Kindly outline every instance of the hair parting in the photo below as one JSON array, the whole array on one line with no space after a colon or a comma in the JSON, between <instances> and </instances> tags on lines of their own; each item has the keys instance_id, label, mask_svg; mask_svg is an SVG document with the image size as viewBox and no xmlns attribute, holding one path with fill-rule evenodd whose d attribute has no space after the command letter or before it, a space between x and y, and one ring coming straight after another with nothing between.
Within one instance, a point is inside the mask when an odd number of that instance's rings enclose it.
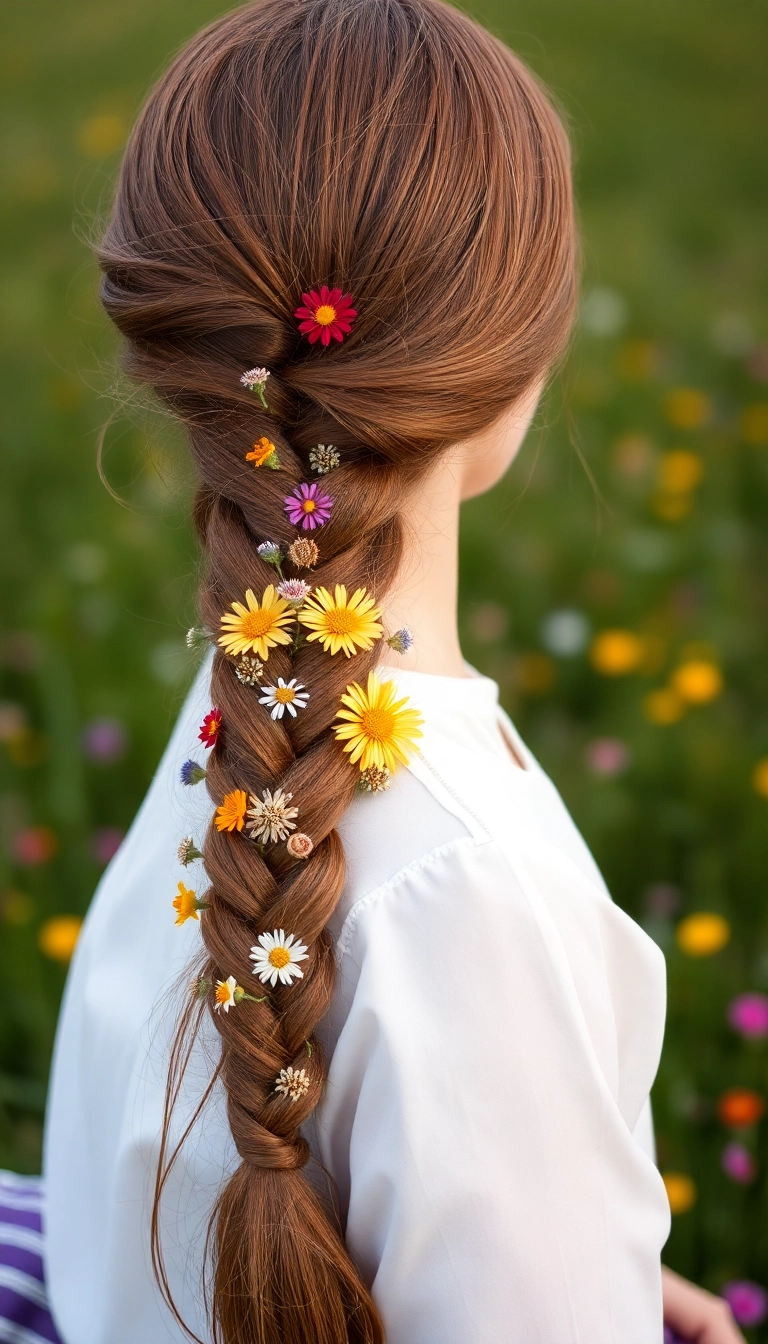
<instances>
[{"instance_id":1,"label":"hair parting","mask_svg":"<svg viewBox=\"0 0 768 1344\"><path fill-rule=\"evenodd\" d=\"M561 123L534 77L502 43L440 0L261 0L222 17L188 44L152 92L130 139L101 253L103 305L125 339L125 368L183 423L200 477L194 518L206 563L199 598L199 624L212 633L249 589L259 599L279 577L259 546L276 543L281 577L353 594L363 587L383 609L403 552L403 500L449 446L484 430L544 376L565 348L575 302L575 252L568 143ZM173 1144L171 1124L194 1036L206 1011L220 1039L221 1057L202 1102L220 1085L240 1163L222 1190L209 1227L212 1254L211 1327L215 1344L383 1344L383 1326L369 1290L345 1247L341 1225L303 1173L310 1151L302 1128L322 1098L326 1062L315 1030L328 1010L334 986L334 948L328 925L345 883L344 851L337 828L360 783L360 772L343 753L331 727L349 681L364 684L379 648L361 646L351 659L306 636L270 647L263 682L296 679L310 694L297 715L273 714L259 702L258 672L216 647L209 703L222 712L223 731L206 760L206 785L215 808L235 790L291 794L305 847L253 843L246 830L219 830L213 821L201 846L207 881L201 927L206 985L230 984L225 1009L211 994L183 1013L171 1060L152 1232L155 1274L179 1321L161 1256L159 1205L168 1174L200 1111ZM233 987L254 985L251 948L271 930L293 934L308 949L295 976L238 998ZM342 295L338 333L325 344L318 297ZM312 532L293 524L312 484L311 503L324 511ZM291 1092L275 1087L287 1069L305 1072ZM311 301L303 335L295 311ZM314 541L318 550L293 548L298 538Z\"/></svg>"}]
</instances>

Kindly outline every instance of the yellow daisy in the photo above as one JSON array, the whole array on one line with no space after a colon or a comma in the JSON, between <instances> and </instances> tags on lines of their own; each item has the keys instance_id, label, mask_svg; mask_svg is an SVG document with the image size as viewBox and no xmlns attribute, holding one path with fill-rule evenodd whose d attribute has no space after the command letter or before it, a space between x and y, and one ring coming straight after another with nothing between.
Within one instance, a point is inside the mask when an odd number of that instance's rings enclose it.
<instances>
[{"instance_id":1,"label":"yellow daisy","mask_svg":"<svg viewBox=\"0 0 768 1344\"><path fill-rule=\"evenodd\" d=\"M221 805L217 808L214 819L218 832L243 830L248 802L246 791L236 789L226 794Z\"/></svg>"},{"instance_id":2,"label":"yellow daisy","mask_svg":"<svg viewBox=\"0 0 768 1344\"><path fill-rule=\"evenodd\" d=\"M397 691L393 680L381 681L374 672L369 672L366 690L357 683L350 684L341 698L342 707L335 717L344 721L334 729L337 740L347 742L343 750L350 754L351 763L358 763L362 772L372 767L393 772L399 763L407 764L410 749L422 734L420 730L423 720L418 711L409 707L408 698L396 699Z\"/></svg>"},{"instance_id":3,"label":"yellow daisy","mask_svg":"<svg viewBox=\"0 0 768 1344\"><path fill-rule=\"evenodd\" d=\"M324 650L334 655L343 649L347 657L357 653L359 649L369 650L382 635L383 629L378 619L382 613L364 587L356 590L348 601L346 586L336 584L333 596L325 587L318 587L299 612L299 621L311 630L307 641L321 640Z\"/></svg>"},{"instance_id":4,"label":"yellow daisy","mask_svg":"<svg viewBox=\"0 0 768 1344\"><path fill-rule=\"evenodd\" d=\"M264 589L261 605L251 589L247 590L245 595L247 606L237 601L232 603L233 610L224 614L221 619L222 633L217 641L228 655L237 656L253 651L259 659L266 661L271 647L280 644L290 644L292 636L287 633L284 627L290 624L295 616L295 612L285 600L278 596L273 584Z\"/></svg>"}]
</instances>

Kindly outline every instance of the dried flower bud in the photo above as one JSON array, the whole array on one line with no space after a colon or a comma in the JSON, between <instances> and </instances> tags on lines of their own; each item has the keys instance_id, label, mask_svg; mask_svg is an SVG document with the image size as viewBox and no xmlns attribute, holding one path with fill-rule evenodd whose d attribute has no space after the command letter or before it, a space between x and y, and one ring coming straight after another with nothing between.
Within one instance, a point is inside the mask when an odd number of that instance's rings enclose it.
<instances>
[{"instance_id":1,"label":"dried flower bud","mask_svg":"<svg viewBox=\"0 0 768 1344\"><path fill-rule=\"evenodd\" d=\"M286 848L288 852L293 858L306 859L312 851L314 847L313 843L310 837L304 833L300 833L291 834L286 843Z\"/></svg>"},{"instance_id":2,"label":"dried flower bud","mask_svg":"<svg viewBox=\"0 0 768 1344\"><path fill-rule=\"evenodd\" d=\"M340 456L336 448L332 445L318 444L316 448L310 450L309 461L311 468L319 475L326 474L338 466L340 462Z\"/></svg>"},{"instance_id":3,"label":"dried flower bud","mask_svg":"<svg viewBox=\"0 0 768 1344\"><path fill-rule=\"evenodd\" d=\"M385 767L380 768L375 766L371 766L361 772L360 781L360 786L362 790L374 793L384 791L389 787L391 780L391 773L389 769Z\"/></svg>"},{"instance_id":4,"label":"dried flower bud","mask_svg":"<svg viewBox=\"0 0 768 1344\"><path fill-rule=\"evenodd\" d=\"M195 845L192 836L183 839L178 846L177 855L180 863L186 867L192 862L197 859L202 858L202 854Z\"/></svg>"},{"instance_id":5,"label":"dried flower bud","mask_svg":"<svg viewBox=\"0 0 768 1344\"><path fill-rule=\"evenodd\" d=\"M211 631L205 627L191 627L186 634L186 644L189 649L195 649L203 647L210 643L213 637Z\"/></svg>"},{"instance_id":6,"label":"dried flower bud","mask_svg":"<svg viewBox=\"0 0 768 1344\"><path fill-rule=\"evenodd\" d=\"M319 550L316 543L312 540L307 538L299 538L289 546L288 553L290 559L296 568L312 568L319 562Z\"/></svg>"},{"instance_id":7,"label":"dried flower bud","mask_svg":"<svg viewBox=\"0 0 768 1344\"><path fill-rule=\"evenodd\" d=\"M257 685L263 675L264 665L256 656L242 655L235 664L235 672L238 679L243 685L250 686Z\"/></svg>"}]
</instances>

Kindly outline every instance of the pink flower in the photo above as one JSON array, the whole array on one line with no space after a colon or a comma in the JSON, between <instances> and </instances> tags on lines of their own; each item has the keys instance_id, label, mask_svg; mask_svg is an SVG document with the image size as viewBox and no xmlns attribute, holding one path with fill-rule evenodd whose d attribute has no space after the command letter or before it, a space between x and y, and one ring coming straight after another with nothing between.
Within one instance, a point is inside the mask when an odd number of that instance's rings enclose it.
<instances>
[{"instance_id":1,"label":"pink flower","mask_svg":"<svg viewBox=\"0 0 768 1344\"><path fill-rule=\"evenodd\" d=\"M307 484L301 483L285 499L285 510L292 525L308 530L312 530L326 523L330 517L333 501L331 497L323 493L317 483Z\"/></svg>"},{"instance_id":2,"label":"pink flower","mask_svg":"<svg viewBox=\"0 0 768 1344\"><path fill-rule=\"evenodd\" d=\"M104 865L108 864L117 852L124 838L124 833L120 828L108 826L97 829L91 837L91 850L94 860L99 864Z\"/></svg>"},{"instance_id":3,"label":"pink flower","mask_svg":"<svg viewBox=\"0 0 768 1344\"><path fill-rule=\"evenodd\" d=\"M124 755L127 744L127 734L124 725L117 720L109 718L93 719L84 729L82 738L84 754L93 762L108 763L118 760Z\"/></svg>"},{"instance_id":4,"label":"pink flower","mask_svg":"<svg viewBox=\"0 0 768 1344\"><path fill-rule=\"evenodd\" d=\"M586 752L587 766L596 774L606 776L614 776L623 772L628 766L630 762L630 754L626 745L619 739L606 737L597 739L588 745Z\"/></svg>"},{"instance_id":5,"label":"pink flower","mask_svg":"<svg viewBox=\"0 0 768 1344\"><path fill-rule=\"evenodd\" d=\"M768 1313L768 1295L762 1286L749 1281L732 1281L722 1286L721 1295L728 1303L738 1325L749 1327L761 1324Z\"/></svg>"},{"instance_id":6,"label":"pink flower","mask_svg":"<svg viewBox=\"0 0 768 1344\"><path fill-rule=\"evenodd\" d=\"M13 839L13 854L17 863L26 867L34 867L45 863L52 859L58 850L58 841L56 835L48 826L32 826L19 831Z\"/></svg>"},{"instance_id":7,"label":"pink flower","mask_svg":"<svg viewBox=\"0 0 768 1344\"><path fill-rule=\"evenodd\" d=\"M302 294L302 305L297 308L294 315L299 321L299 330L313 344L320 340L324 348L329 345L332 338L340 342L350 333L357 314L356 310L352 307L353 299L351 294L343 294L340 288L330 289L324 285L318 291L312 290Z\"/></svg>"},{"instance_id":8,"label":"pink flower","mask_svg":"<svg viewBox=\"0 0 768 1344\"><path fill-rule=\"evenodd\" d=\"M745 1146L737 1142L731 1142L726 1145L721 1154L721 1165L723 1170L731 1179L740 1184L749 1184L754 1180L756 1173L756 1166L753 1156Z\"/></svg>"},{"instance_id":9,"label":"pink flower","mask_svg":"<svg viewBox=\"0 0 768 1344\"><path fill-rule=\"evenodd\" d=\"M741 994L732 1000L728 1007L727 1015L730 1025L744 1037L758 1039L768 1035L768 996L758 992Z\"/></svg>"}]
</instances>

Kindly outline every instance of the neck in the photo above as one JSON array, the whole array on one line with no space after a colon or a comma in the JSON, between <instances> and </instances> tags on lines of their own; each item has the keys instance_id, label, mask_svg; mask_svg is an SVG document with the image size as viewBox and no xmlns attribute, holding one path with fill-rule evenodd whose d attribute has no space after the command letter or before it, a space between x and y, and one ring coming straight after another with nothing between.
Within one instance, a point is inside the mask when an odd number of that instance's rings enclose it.
<instances>
[{"instance_id":1,"label":"neck","mask_svg":"<svg viewBox=\"0 0 768 1344\"><path fill-rule=\"evenodd\" d=\"M459 471L450 458L443 457L434 471L413 489L401 514L405 533L404 553L398 576L383 601L385 627L388 635L406 625L414 636L414 646L402 657L383 644L379 662L401 668L450 677L466 677L467 673L459 643L457 613L458 589L458 548L460 489Z\"/></svg>"}]
</instances>

